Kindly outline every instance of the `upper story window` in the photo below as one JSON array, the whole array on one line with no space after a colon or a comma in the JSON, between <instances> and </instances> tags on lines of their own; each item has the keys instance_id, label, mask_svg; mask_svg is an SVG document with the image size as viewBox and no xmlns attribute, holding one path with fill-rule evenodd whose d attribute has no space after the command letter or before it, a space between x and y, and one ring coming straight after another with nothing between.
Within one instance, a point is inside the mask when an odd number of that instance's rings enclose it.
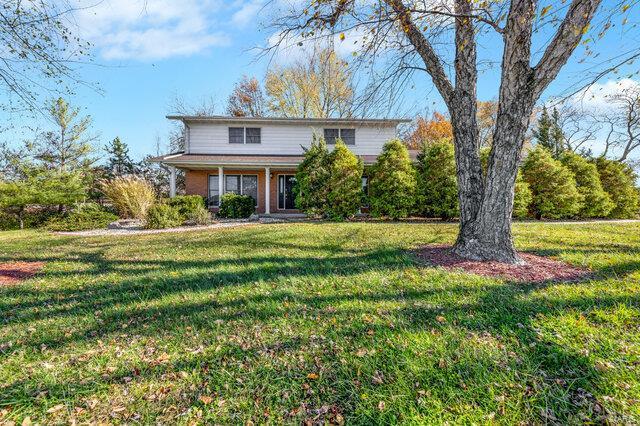
<instances>
[{"instance_id":1,"label":"upper story window","mask_svg":"<svg viewBox=\"0 0 640 426\"><path fill-rule=\"evenodd\" d=\"M340 139L347 145L355 145L355 129L335 129L325 128L324 131L324 136L326 143L331 144L335 144L336 140Z\"/></svg>"},{"instance_id":2,"label":"upper story window","mask_svg":"<svg viewBox=\"0 0 640 426\"><path fill-rule=\"evenodd\" d=\"M261 128L237 127L229 127L229 143L242 144L261 144Z\"/></svg>"}]
</instances>

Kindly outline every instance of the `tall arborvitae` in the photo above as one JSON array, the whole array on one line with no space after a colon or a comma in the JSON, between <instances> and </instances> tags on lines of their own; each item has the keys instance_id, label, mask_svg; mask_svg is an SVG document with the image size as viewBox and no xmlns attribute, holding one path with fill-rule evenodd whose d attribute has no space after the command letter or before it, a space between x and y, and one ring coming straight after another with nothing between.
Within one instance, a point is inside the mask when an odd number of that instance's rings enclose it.
<instances>
[{"instance_id":1,"label":"tall arborvitae","mask_svg":"<svg viewBox=\"0 0 640 426\"><path fill-rule=\"evenodd\" d=\"M446 139L428 144L424 144L417 158L417 186L416 209L417 213L424 216L441 218L445 220L458 216L459 212L458 199L458 191L454 147L451 141Z\"/></svg>"},{"instance_id":2,"label":"tall arborvitae","mask_svg":"<svg viewBox=\"0 0 640 426\"><path fill-rule=\"evenodd\" d=\"M564 152L561 157L562 163L571 170L576 181L578 191L583 195L584 201L578 216L586 218L598 218L607 217L614 207L614 205L608 193L604 191L598 170L596 166L583 157L573 152Z\"/></svg>"},{"instance_id":3,"label":"tall arborvitae","mask_svg":"<svg viewBox=\"0 0 640 426\"><path fill-rule=\"evenodd\" d=\"M314 138L310 147L305 150L304 158L297 168L296 179L296 188L295 193L298 194L295 201L297 208L306 213L312 215L323 216L326 212L328 187L327 182L329 178L329 153L324 139L314 135Z\"/></svg>"},{"instance_id":4,"label":"tall arborvitae","mask_svg":"<svg viewBox=\"0 0 640 426\"><path fill-rule=\"evenodd\" d=\"M326 216L331 219L336 220L340 220L352 217L358 212L361 206L362 196L362 184L363 166L362 161L353 154L341 140L337 140L335 147L329 156L329 177L327 181L327 199Z\"/></svg>"},{"instance_id":5,"label":"tall arborvitae","mask_svg":"<svg viewBox=\"0 0 640 426\"><path fill-rule=\"evenodd\" d=\"M640 205L638 190L635 186L636 176L632 169L627 165L621 162L602 158L597 158L595 163L598 170L603 188L610 196L615 206L608 215L612 218L634 218L638 217Z\"/></svg>"},{"instance_id":6,"label":"tall arborvitae","mask_svg":"<svg viewBox=\"0 0 640 426\"><path fill-rule=\"evenodd\" d=\"M396 219L408 216L415 209L416 175L415 169L411 162L407 148L401 141L396 139L386 142L371 171L369 190L369 197L371 212L374 216L382 216Z\"/></svg>"},{"instance_id":7,"label":"tall arborvitae","mask_svg":"<svg viewBox=\"0 0 640 426\"><path fill-rule=\"evenodd\" d=\"M570 170L559 161L554 159L546 148L539 146L530 151L522 167L523 177L527 182L533 195L531 210L536 218L545 218L554 219L575 217L582 207L583 198L577 189L575 180Z\"/></svg>"}]
</instances>

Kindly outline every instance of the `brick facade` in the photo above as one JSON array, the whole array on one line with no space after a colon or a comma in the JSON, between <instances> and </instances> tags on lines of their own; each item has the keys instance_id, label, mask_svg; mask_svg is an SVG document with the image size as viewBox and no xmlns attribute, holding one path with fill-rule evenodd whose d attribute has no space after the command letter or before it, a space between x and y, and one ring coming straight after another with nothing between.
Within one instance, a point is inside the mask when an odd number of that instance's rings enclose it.
<instances>
[{"instance_id":1,"label":"brick facade","mask_svg":"<svg viewBox=\"0 0 640 426\"><path fill-rule=\"evenodd\" d=\"M208 196L208 180L209 175L218 175L218 168L210 170L185 170L185 191L187 195L197 195ZM237 175L241 174L248 175L257 175L258 179L258 202L257 213L261 214L265 213L265 195L264 191L265 185L265 170L231 169L223 169L223 175ZM290 210L278 209L278 192L277 194L278 175L285 174L295 174L295 169L290 170L272 170L270 184L270 213L298 213L298 210Z\"/></svg>"}]
</instances>

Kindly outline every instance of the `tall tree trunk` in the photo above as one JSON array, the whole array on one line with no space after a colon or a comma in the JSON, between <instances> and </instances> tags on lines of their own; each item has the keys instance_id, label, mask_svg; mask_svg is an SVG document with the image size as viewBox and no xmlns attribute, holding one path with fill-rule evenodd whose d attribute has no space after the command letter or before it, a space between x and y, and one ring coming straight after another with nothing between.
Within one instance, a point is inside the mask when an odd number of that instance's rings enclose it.
<instances>
[{"instance_id":1,"label":"tall tree trunk","mask_svg":"<svg viewBox=\"0 0 640 426\"><path fill-rule=\"evenodd\" d=\"M477 51L473 21L465 17L472 14L472 7L471 0L454 0L455 12L460 15L455 21L455 38L456 52L454 64L456 83L455 90L448 103L449 111L452 119L458 186L458 196L460 211L460 228L458 240L464 240L470 236L472 232L471 226L480 208L483 195L483 180L482 169L479 154L479 134L477 122Z\"/></svg>"},{"instance_id":2,"label":"tall tree trunk","mask_svg":"<svg viewBox=\"0 0 640 426\"><path fill-rule=\"evenodd\" d=\"M470 224L460 228L466 231L460 234L455 246L455 252L464 257L479 260L496 260L509 263L519 263L520 261L513 244L511 228L515 182L525 137L533 107L532 95L525 95L518 98L514 103L499 111L492 149L489 158L482 199L477 214Z\"/></svg>"},{"instance_id":3,"label":"tall tree trunk","mask_svg":"<svg viewBox=\"0 0 640 426\"><path fill-rule=\"evenodd\" d=\"M477 146L478 136L475 115L469 113L468 107L460 106L460 108L452 111L452 117L458 188L458 196L460 211L460 228L458 236L458 242L464 241L471 237L473 232L472 225L476 218L482 203L484 186L482 169Z\"/></svg>"},{"instance_id":4,"label":"tall tree trunk","mask_svg":"<svg viewBox=\"0 0 640 426\"><path fill-rule=\"evenodd\" d=\"M535 100L535 89L534 72L530 65L531 40L533 16L535 12L535 3L531 0L512 0L505 31L502 73L498 104L498 112L486 177L480 185L482 189L479 207L473 218L461 217L460 233L454 248L455 253L466 258L478 260L494 260L510 263L521 262L514 247L511 231L511 224L515 183L525 135ZM464 189L463 174L458 172L459 188ZM470 194L461 194L461 212L463 207L462 198ZM465 168L465 164L458 164L458 169ZM465 127L464 121L457 126ZM479 148L475 146L476 156Z\"/></svg>"}]
</instances>

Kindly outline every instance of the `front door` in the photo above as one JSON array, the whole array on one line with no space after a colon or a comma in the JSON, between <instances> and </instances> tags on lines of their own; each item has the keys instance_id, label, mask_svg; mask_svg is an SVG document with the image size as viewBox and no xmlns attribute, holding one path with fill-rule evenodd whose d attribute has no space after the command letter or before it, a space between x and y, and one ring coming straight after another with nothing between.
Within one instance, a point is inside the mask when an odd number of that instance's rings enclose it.
<instances>
[{"instance_id":1,"label":"front door","mask_svg":"<svg viewBox=\"0 0 640 426\"><path fill-rule=\"evenodd\" d=\"M294 188L296 181L294 175L279 175L278 180L278 209L296 209L295 202L294 192Z\"/></svg>"}]
</instances>

